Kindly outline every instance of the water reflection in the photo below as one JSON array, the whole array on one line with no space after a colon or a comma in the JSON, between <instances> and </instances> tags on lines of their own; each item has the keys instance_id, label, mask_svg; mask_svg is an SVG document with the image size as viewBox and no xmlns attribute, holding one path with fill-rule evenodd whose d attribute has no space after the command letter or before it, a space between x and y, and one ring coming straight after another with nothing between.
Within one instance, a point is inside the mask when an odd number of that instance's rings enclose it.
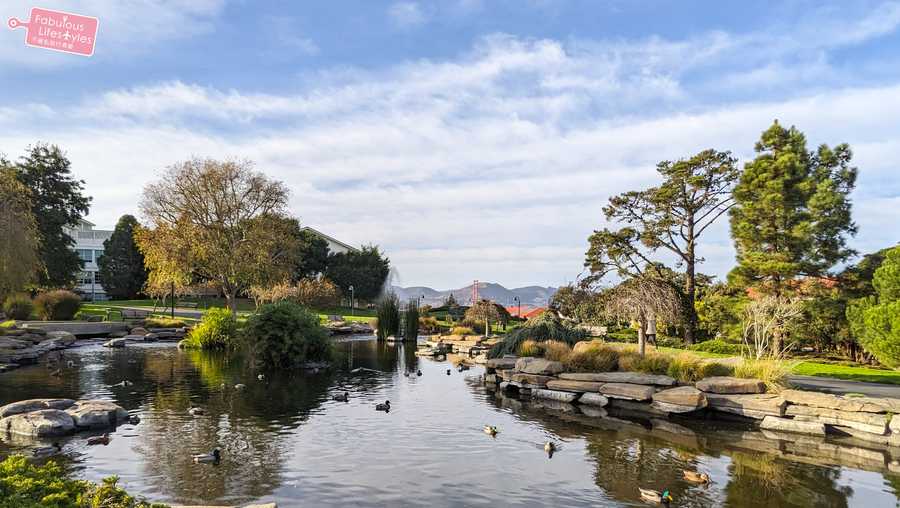
<instances>
[{"instance_id":1,"label":"water reflection","mask_svg":"<svg viewBox=\"0 0 900 508\"><path fill-rule=\"evenodd\" d=\"M110 398L141 418L141 423L118 428L109 446L86 447L83 434L65 440L63 462L73 473L94 480L117 473L129 490L157 501L192 504L238 504L261 500L278 502L282 506L384 506L389 504L443 506L638 506L637 487L671 490L678 506L786 506L896 506L899 478L893 472L898 456L864 443L761 434L742 426L684 420L634 419L568 405L523 401L486 390L479 380L480 368L445 375L450 363L416 358L414 348L376 343L368 337L341 341L335 369L317 374L268 374L262 382L239 356L180 351L168 346L135 346L113 351L95 346L70 351L78 366L56 378L40 365L0 375L0 403L38 397ZM218 466L192 464L191 455L219 447L224 457ZM714 480L710 486L691 485L681 477L685 469L707 471ZM31 443L7 440L0 444L0 455L27 448ZM550 459L541 448L550 439L562 445ZM374 411L374 404L389 399L393 403L390 414ZM483 434L482 427L488 424L501 428L496 438ZM348 403L332 401L333 394L350 392ZM186 411L193 406L203 407L206 414L194 417ZM423 376L402 376L421 368Z\"/></svg>"}]
</instances>

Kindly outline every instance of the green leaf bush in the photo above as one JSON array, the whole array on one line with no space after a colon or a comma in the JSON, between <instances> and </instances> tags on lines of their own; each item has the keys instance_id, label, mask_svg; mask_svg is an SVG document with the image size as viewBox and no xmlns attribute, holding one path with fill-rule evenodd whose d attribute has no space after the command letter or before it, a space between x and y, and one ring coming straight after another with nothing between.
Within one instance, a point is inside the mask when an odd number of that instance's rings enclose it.
<instances>
[{"instance_id":1,"label":"green leaf bush","mask_svg":"<svg viewBox=\"0 0 900 508\"><path fill-rule=\"evenodd\" d=\"M846 313L853 334L858 337L859 341L865 350L873 355L880 363L892 368L900 368L900 247L895 247L887 252L881 266L874 271L873 285L877 295L850 301Z\"/></svg>"},{"instance_id":2,"label":"green leaf bush","mask_svg":"<svg viewBox=\"0 0 900 508\"><path fill-rule=\"evenodd\" d=\"M186 338L181 342L181 346L190 349L224 349L232 346L237 333L237 323L233 314L227 309L214 307L208 310L204 315L199 325L192 329Z\"/></svg>"},{"instance_id":3,"label":"green leaf bush","mask_svg":"<svg viewBox=\"0 0 900 508\"><path fill-rule=\"evenodd\" d=\"M267 369L289 369L301 366L308 361L326 361L331 359L332 347L329 335L321 325L318 316L295 303L288 301L283 301L263 306L249 318L243 333L243 339L252 357L259 367Z\"/></svg>"},{"instance_id":4,"label":"green leaf bush","mask_svg":"<svg viewBox=\"0 0 900 508\"><path fill-rule=\"evenodd\" d=\"M80 296L70 291L61 289L45 292L40 294L35 298L34 303L35 311L38 317L46 321L65 321L73 319L80 309L82 301Z\"/></svg>"},{"instance_id":5,"label":"green leaf bush","mask_svg":"<svg viewBox=\"0 0 900 508\"><path fill-rule=\"evenodd\" d=\"M28 295L24 294L16 294L8 296L3 305L3 310L8 319L19 320L28 320L30 317L34 309L34 305Z\"/></svg>"},{"instance_id":6,"label":"green leaf bush","mask_svg":"<svg viewBox=\"0 0 900 508\"><path fill-rule=\"evenodd\" d=\"M561 341L573 345L587 336L587 331L571 327L565 324L551 312L546 312L530 320L523 326L513 329L504 336L502 341L493 346L488 354L488 358L496 358L508 354L516 354L524 341L529 339L539 342L551 340Z\"/></svg>"},{"instance_id":7,"label":"green leaf bush","mask_svg":"<svg viewBox=\"0 0 900 508\"><path fill-rule=\"evenodd\" d=\"M727 342L721 339L713 339L692 345L687 348L693 351L705 352L718 354L739 355L742 353L742 345Z\"/></svg>"}]
</instances>

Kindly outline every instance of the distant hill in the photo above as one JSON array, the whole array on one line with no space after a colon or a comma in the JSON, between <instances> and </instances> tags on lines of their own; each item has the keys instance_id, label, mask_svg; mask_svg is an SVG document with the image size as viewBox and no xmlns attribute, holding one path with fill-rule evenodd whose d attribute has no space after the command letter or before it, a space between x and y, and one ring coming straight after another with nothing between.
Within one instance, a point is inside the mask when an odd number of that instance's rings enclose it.
<instances>
[{"instance_id":1,"label":"distant hill","mask_svg":"<svg viewBox=\"0 0 900 508\"><path fill-rule=\"evenodd\" d=\"M551 287L531 286L509 289L497 283L479 282L478 287L478 298L486 298L502 305L515 305L514 297L518 296L523 307L542 307L547 305L549 300L556 292L558 288ZM420 297L424 295L423 303L434 306L441 305L451 293L461 305L470 305L472 296L472 284L462 288L441 291L426 287L417 286L404 288L396 286L392 287L401 300Z\"/></svg>"}]
</instances>

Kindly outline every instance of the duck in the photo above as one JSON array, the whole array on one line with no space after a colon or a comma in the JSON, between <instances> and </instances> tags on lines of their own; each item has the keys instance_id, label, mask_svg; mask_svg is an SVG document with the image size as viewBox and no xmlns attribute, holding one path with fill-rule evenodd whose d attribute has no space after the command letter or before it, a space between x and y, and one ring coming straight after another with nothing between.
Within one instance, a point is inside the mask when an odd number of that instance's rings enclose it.
<instances>
[{"instance_id":1,"label":"duck","mask_svg":"<svg viewBox=\"0 0 900 508\"><path fill-rule=\"evenodd\" d=\"M409 377L410 375L409 371L404 371L404 377Z\"/></svg>"},{"instance_id":2,"label":"duck","mask_svg":"<svg viewBox=\"0 0 900 508\"><path fill-rule=\"evenodd\" d=\"M446 373L448 376L451 375L451 369L447 369L446 372Z\"/></svg>"},{"instance_id":3,"label":"duck","mask_svg":"<svg viewBox=\"0 0 900 508\"><path fill-rule=\"evenodd\" d=\"M105 433L101 436L96 436L90 437L86 440L88 445L108 445L110 441L109 434Z\"/></svg>"},{"instance_id":4,"label":"duck","mask_svg":"<svg viewBox=\"0 0 900 508\"><path fill-rule=\"evenodd\" d=\"M662 492L660 492L650 489L639 488L640 496L642 500L659 504L667 505L674 500L667 489Z\"/></svg>"},{"instance_id":5,"label":"duck","mask_svg":"<svg viewBox=\"0 0 900 508\"><path fill-rule=\"evenodd\" d=\"M349 393L347 392L342 393L344 394L333 395L332 400L340 402L348 402L349 400Z\"/></svg>"},{"instance_id":6,"label":"duck","mask_svg":"<svg viewBox=\"0 0 900 508\"><path fill-rule=\"evenodd\" d=\"M62 451L62 447L58 442L54 442L51 446L43 447L39 447L32 449L32 456L38 458L48 457L56 454Z\"/></svg>"},{"instance_id":7,"label":"duck","mask_svg":"<svg viewBox=\"0 0 900 508\"><path fill-rule=\"evenodd\" d=\"M61 375L61 369L56 369L50 373L51 376L56 377L60 377Z\"/></svg>"},{"instance_id":8,"label":"duck","mask_svg":"<svg viewBox=\"0 0 900 508\"><path fill-rule=\"evenodd\" d=\"M190 407L187 412L191 415L194 416L200 416L205 414L205 410L199 407Z\"/></svg>"},{"instance_id":9,"label":"duck","mask_svg":"<svg viewBox=\"0 0 900 508\"><path fill-rule=\"evenodd\" d=\"M70 368L74 368L76 364L75 363L73 360L68 360L67 363L67 367Z\"/></svg>"},{"instance_id":10,"label":"duck","mask_svg":"<svg viewBox=\"0 0 900 508\"><path fill-rule=\"evenodd\" d=\"M378 411L383 411L387 412L390 411L390 401L388 400L384 402L386 403L380 404L376 404L375 409Z\"/></svg>"},{"instance_id":11,"label":"duck","mask_svg":"<svg viewBox=\"0 0 900 508\"><path fill-rule=\"evenodd\" d=\"M233 387L237 390L241 390L245 388L247 386L244 384L239 384L241 383L237 384Z\"/></svg>"},{"instance_id":12,"label":"duck","mask_svg":"<svg viewBox=\"0 0 900 508\"><path fill-rule=\"evenodd\" d=\"M258 380L260 381L264 381L265 379L265 375L263 374L259 374L257 377Z\"/></svg>"},{"instance_id":13,"label":"duck","mask_svg":"<svg viewBox=\"0 0 900 508\"><path fill-rule=\"evenodd\" d=\"M128 420L129 424L136 425L140 423L140 417L136 415L131 415Z\"/></svg>"},{"instance_id":14,"label":"duck","mask_svg":"<svg viewBox=\"0 0 900 508\"><path fill-rule=\"evenodd\" d=\"M221 458L221 451L217 448L210 452L212 453L193 455L191 460L195 463L218 463Z\"/></svg>"},{"instance_id":15,"label":"duck","mask_svg":"<svg viewBox=\"0 0 900 508\"><path fill-rule=\"evenodd\" d=\"M700 473L687 470L683 470L684 479L690 482L702 484L706 484L710 483L710 476L706 473Z\"/></svg>"},{"instance_id":16,"label":"duck","mask_svg":"<svg viewBox=\"0 0 900 508\"><path fill-rule=\"evenodd\" d=\"M548 456L552 458L553 453L557 450L557 445L551 441L549 441L545 443L544 448L543 446L544 451L548 453Z\"/></svg>"},{"instance_id":17,"label":"duck","mask_svg":"<svg viewBox=\"0 0 900 508\"><path fill-rule=\"evenodd\" d=\"M460 363L458 366L458 371L460 372L467 371L470 369L469 365L468 365L464 363Z\"/></svg>"},{"instance_id":18,"label":"duck","mask_svg":"<svg viewBox=\"0 0 900 508\"><path fill-rule=\"evenodd\" d=\"M112 385L113 386L118 386L125 387L133 385L133 382L126 380L124 380L119 383Z\"/></svg>"},{"instance_id":19,"label":"duck","mask_svg":"<svg viewBox=\"0 0 900 508\"><path fill-rule=\"evenodd\" d=\"M421 370L417 370L417 376L421 376L423 375Z\"/></svg>"},{"instance_id":20,"label":"duck","mask_svg":"<svg viewBox=\"0 0 900 508\"><path fill-rule=\"evenodd\" d=\"M487 434L493 437L498 433L498 430L496 426L485 425L483 431Z\"/></svg>"}]
</instances>

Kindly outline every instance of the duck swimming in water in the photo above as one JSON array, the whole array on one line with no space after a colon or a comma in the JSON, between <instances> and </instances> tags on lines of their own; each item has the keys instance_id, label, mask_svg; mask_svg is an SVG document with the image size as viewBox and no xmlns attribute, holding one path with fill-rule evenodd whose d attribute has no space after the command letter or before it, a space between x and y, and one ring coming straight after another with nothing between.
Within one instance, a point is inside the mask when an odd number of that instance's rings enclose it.
<instances>
[{"instance_id":1,"label":"duck swimming in water","mask_svg":"<svg viewBox=\"0 0 900 508\"><path fill-rule=\"evenodd\" d=\"M495 437L498 432L498 430L496 426L485 425L483 431L487 434L493 437Z\"/></svg>"},{"instance_id":2,"label":"duck swimming in water","mask_svg":"<svg viewBox=\"0 0 900 508\"><path fill-rule=\"evenodd\" d=\"M390 407L391 405L389 400L388 400L384 402L386 403L380 404L376 404L375 409L378 411L383 411L388 412L390 411Z\"/></svg>"},{"instance_id":3,"label":"duck swimming in water","mask_svg":"<svg viewBox=\"0 0 900 508\"><path fill-rule=\"evenodd\" d=\"M347 392L342 393L344 394L333 395L332 400L340 402L348 402L349 400L349 393Z\"/></svg>"},{"instance_id":4,"label":"duck swimming in water","mask_svg":"<svg viewBox=\"0 0 900 508\"><path fill-rule=\"evenodd\" d=\"M421 376L423 375L421 370L417 370L417 376Z\"/></svg>"},{"instance_id":5,"label":"duck swimming in water","mask_svg":"<svg viewBox=\"0 0 900 508\"><path fill-rule=\"evenodd\" d=\"M446 373L448 376L451 375L451 369L447 369L446 372Z\"/></svg>"},{"instance_id":6,"label":"duck swimming in water","mask_svg":"<svg viewBox=\"0 0 900 508\"><path fill-rule=\"evenodd\" d=\"M217 448L210 452L212 453L193 455L191 460L195 463L218 463L221 458L221 451Z\"/></svg>"},{"instance_id":7,"label":"duck swimming in water","mask_svg":"<svg viewBox=\"0 0 900 508\"><path fill-rule=\"evenodd\" d=\"M654 503L661 504L668 506L668 504L674 500L667 489L662 492L655 491L655 490L639 488L640 495L642 500Z\"/></svg>"},{"instance_id":8,"label":"duck swimming in water","mask_svg":"<svg viewBox=\"0 0 900 508\"><path fill-rule=\"evenodd\" d=\"M238 383L240 384L237 384L233 387L237 390L241 390L245 388L247 386L244 384Z\"/></svg>"},{"instance_id":9,"label":"duck swimming in water","mask_svg":"<svg viewBox=\"0 0 900 508\"><path fill-rule=\"evenodd\" d=\"M550 458L552 458L553 453L558 449L556 444L551 441L547 441L549 442L546 442L543 448Z\"/></svg>"},{"instance_id":10,"label":"duck swimming in water","mask_svg":"<svg viewBox=\"0 0 900 508\"><path fill-rule=\"evenodd\" d=\"M108 445L110 441L109 434L105 433L101 436L96 436L90 437L86 440L88 445Z\"/></svg>"},{"instance_id":11,"label":"duck swimming in water","mask_svg":"<svg viewBox=\"0 0 900 508\"><path fill-rule=\"evenodd\" d=\"M258 380L260 381L264 381L265 379L265 375L263 374L259 374L257 377Z\"/></svg>"},{"instance_id":12,"label":"duck swimming in water","mask_svg":"<svg viewBox=\"0 0 900 508\"><path fill-rule=\"evenodd\" d=\"M685 480L695 483L706 484L710 483L710 476L706 473L700 473L688 470L684 470L683 473Z\"/></svg>"},{"instance_id":13,"label":"duck swimming in water","mask_svg":"<svg viewBox=\"0 0 900 508\"><path fill-rule=\"evenodd\" d=\"M205 410L199 407L192 407L188 409L188 413L193 416L200 416L205 414Z\"/></svg>"}]
</instances>

